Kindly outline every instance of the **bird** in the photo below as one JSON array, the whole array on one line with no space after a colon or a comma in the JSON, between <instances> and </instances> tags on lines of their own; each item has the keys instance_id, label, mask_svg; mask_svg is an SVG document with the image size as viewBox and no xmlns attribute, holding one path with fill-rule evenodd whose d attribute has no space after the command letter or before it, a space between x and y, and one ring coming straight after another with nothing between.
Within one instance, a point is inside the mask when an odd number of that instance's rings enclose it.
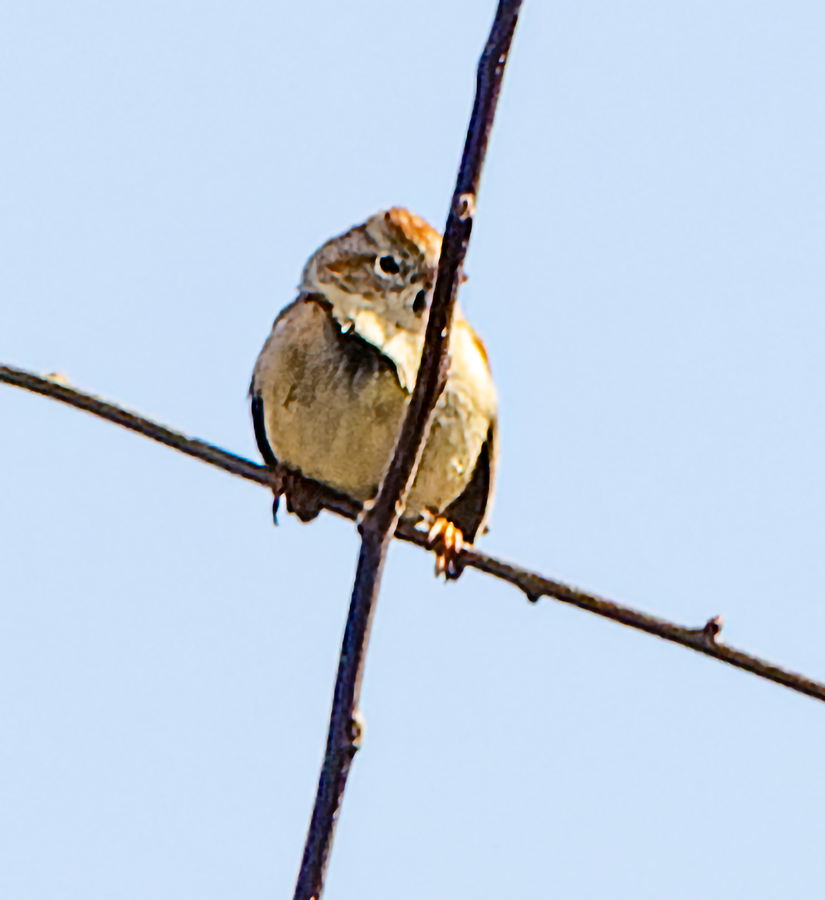
<instances>
[{"instance_id":1,"label":"bird","mask_svg":"<svg viewBox=\"0 0 825 900\"><path fill-rule=\"evenodd\" d=\"M267 466L280 473L289 511L308 522L320 512L323 488L345 495L363 506L375 498L390 460L416 378L437 271L442 236L421 217L397 207L379 212L327 242L311 255L303 270L296 299L279 313L255 364L250 389L253 426L258 448ZM417 474L402 519L428 531L428 545L436 552L436 572L448 579L459 577L461 549L487 530L498 454L497 397L485 348L456 303L449 347L450 363L446 386L438 401Z\"/></svg>"}]
</instances>

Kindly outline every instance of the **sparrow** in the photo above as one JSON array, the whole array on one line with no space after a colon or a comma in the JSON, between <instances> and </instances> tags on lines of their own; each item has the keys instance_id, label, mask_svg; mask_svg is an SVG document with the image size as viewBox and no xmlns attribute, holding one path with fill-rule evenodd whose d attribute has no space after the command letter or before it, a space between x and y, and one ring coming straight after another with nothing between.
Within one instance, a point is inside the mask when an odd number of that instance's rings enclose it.
<instances>
[{"instance_id":1,"label":"sparrow","mask_svg":"<svg viewBox=\"0 0 825 900\"><path fill-rule=\"evenodd\" d=\"M405 209L395 208L380 212L321 246L305 263L297 298L279 313L256 362L249 391L256 442L266 464L280 474L289 510L308 522L320 512L318 483L363 505L374 499L388 465L418 372L442 239L427 222ZM450 364L446 386L437 403L432 425L402 518L428 530L428 543L436 552L436 572L449 579L459 576L461 548L486 530L492 500L497 453L497 400L485 347L456 304L449 346Z\"/></svg>"}]
</instances>

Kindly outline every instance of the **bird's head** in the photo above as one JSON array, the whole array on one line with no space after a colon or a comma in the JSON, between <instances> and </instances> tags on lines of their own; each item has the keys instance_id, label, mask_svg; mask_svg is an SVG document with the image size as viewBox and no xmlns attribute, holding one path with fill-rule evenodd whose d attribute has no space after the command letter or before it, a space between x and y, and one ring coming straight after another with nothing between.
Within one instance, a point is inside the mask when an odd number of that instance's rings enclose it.
<instances>
[{"instance_id":1,"label":"bird's head","mask_svg":"<svg viewBox=\"0 0 825 900\"><path fill-rule=\"evenodd\" d=\"M304 269L300 289L305 292L323 294L332 305L337 319L345 329L353 323L361 331L361 320L377 318L391 331L399 329L423 335L435 280L442 238L427 222L405 209L393 208L372 216L364 223L325 243L309 259Z\"/></svg>"}]
</instances>

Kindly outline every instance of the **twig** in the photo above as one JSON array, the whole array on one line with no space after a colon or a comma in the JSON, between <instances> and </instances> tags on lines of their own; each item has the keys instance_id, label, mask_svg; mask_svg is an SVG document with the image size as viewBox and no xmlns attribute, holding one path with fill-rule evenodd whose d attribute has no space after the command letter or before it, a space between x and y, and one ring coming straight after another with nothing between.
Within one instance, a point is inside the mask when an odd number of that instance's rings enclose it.
<instances>
[{"instance_id":1,"label":"twig","mask_svg":"<svg viewBox=\"0 0 825 900\"><path fill-rule=\"evenodd\" d=\"M202 441L187 437L125 408L70 386L64 375L56 374L44 377L23 369L0 364L0 381L61 401L143 435L188 455L223 469L232 474L272 487L274 483L274 477L267 468L235 455Z\"/></svg>"},{"instance_id":2,"label":"twig","mask_svg":"<svg viewBox=\"0 0 825 900\"><path fill-rule=\"evenodd\" d=\"M424 449L436 403L446 384L449 365L448 347L456 294L473 224L478 187L507 57L522 0L500 0L489 37L478 65L476 97L442 243L437 276L416 383L395 446L393 456L374 503L365 511L360 526L362 542L336 680L325 757L295 893L295 900L317 900L322 894L337 820L352 761L360 743L358 704L367 648L388 546L397 528Z\"/></svg>"},{"instance_id":3,"label":"twig","mask_svg":"<svg viewBox=\"0 0 825 900\"><path fill-rule=\"evenodd\" d=\"M461 565L471 567L518 587L533 603L544 595L699 652L825 702L825 685L723 644L717 638L722 624L717 617L701 628L688 628L639 611L488 555L474 548L465 548L460 558ZM67 385L65 381L42 377L26 370L0 365L0 381L58 400L125 427L218 468L272 489L276 479L267 468L203 441L193 439L116 405ZM323 508L354 521L362 511L360 505L350 499L318 484ZM396 533L398 538L426 548L426 536L406 523L401 523Z\"/></svg>"}]
</instances>

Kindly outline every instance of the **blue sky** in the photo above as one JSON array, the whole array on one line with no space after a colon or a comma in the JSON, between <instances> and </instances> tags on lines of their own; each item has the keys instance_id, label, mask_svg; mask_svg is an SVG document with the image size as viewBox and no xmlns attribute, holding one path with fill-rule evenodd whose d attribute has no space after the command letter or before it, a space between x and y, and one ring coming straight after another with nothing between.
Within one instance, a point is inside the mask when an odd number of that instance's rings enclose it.
<instances>
[{"instance_id":1,"label":"blue sky","mask_svg":"<svg viewBox=\"0 0 825 900\"><path fill-rule=\"evenodd\" d=\"M800 2L525 2L485 170L461 303L487 345L500 395L502 452L495 515L483 548L690 626L722 613L726 641L825 680L824 554L825 210L825 7ZM245 396L252 365L277 311L293 297L304 259L323 241L383 207L404 204L443 228L472 99L475 67L495 4L453 0L392 3L29 2L4 10L0 50L0 361L51 372L233 451L257 458ZM322 755L333 679L358 546L353 525L331 517L272 528L266 492L73 410L0 385L0 896L20 898L281 897L292 891ZM391 550L363 687L366 740L350 780L329 874L327 898L568 898L821 897L824 710L813 700L547 599L533 608L514 589L472 572L448 587L433 580L431 558L408 546Z\"/></svg>"}]
</instances>

